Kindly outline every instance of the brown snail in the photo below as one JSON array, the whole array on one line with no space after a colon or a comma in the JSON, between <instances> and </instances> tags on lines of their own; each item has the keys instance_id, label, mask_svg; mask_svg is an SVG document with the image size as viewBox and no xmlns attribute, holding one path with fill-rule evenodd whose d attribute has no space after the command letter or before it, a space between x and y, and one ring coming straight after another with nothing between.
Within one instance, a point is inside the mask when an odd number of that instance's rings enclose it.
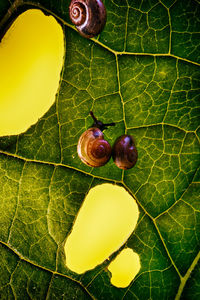
<instances>
[{"instance_id":1,"label":"brown snail","mask_svg":"<svg viewBox=\"0 0 200 300\"><path fill-rule=\"evenodd\" d=\"M77 149L78 155L82 162L89 166L94 167L98 167L102 166L106 164L110 158L112 152L110 144L104 138L103 132L102 131L108 127L106 126L112 126L116 125L114 123L104 124L101 121L97 120L92 111L90 114L93 118L94 122L93 126L84 132L80 137L78 142Z\"/></svg>"},{"instance_id":2,"label":"brown snail","mask_svg":"<svg viewBox=\"0 0 200 300\"><path fill-rule=\"evenodd\" d=\"M90 38L95 36L99 34L102 30L106 22L106 10L104 5L101 0L72 0L69 7L69 15L71 20L73 24L75 24L77 29L82 36L86 38Z\"/></svg>"},{"instance_id":3,"label":"brown snail","mask_svg":"<svg viewBox=\"0 0 200 300\"><path fill-rule=\"evenodd\" d=\"M115 164L121 169L122 169L126 170L131 168L136 164L138 156L137 150L135 146L134 141L131 135L123 135L119 137L116 140L112 150L112 156Z\"/></svg>"}]
</instances>

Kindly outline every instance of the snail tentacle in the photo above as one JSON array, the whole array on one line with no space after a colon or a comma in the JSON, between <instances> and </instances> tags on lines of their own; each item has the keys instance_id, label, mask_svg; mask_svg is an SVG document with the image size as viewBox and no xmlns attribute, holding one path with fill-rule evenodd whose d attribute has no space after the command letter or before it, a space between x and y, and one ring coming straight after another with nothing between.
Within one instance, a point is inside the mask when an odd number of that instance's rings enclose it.
<instances>
[{"instance_id":1,"label":"snail tentacle","mask_svg":"<svg viewBox=\"0 0 200 300\"><path fill-rule=\"evenodd\" d=\"M97 119L94 115L92 111L90 111L90 114L94 121L93 127L97 127L98 128L102 131L106 129L107 129L108 126L115 126L115 123L114 122L110 123L104 123L99 120L97 120Z\"/></svg>"}]
</instances>

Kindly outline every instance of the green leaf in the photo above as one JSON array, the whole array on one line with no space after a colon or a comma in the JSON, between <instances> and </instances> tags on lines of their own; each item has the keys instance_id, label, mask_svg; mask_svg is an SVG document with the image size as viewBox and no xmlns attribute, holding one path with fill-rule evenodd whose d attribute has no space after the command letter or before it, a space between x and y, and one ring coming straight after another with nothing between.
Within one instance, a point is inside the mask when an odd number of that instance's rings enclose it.
<instances>
[{"instance_id":1,"label":"green leaf","mask_svg":"<svg viewBox=\"0 0 200 300\"><path fill-rule=\"evenodd\" d=\"M81 37L69 20L68 13L69 1L56 1L39 0L31 2L33 6L54 15L62 25L66 40L66 56L59 90L54 104L42 118L26 132L20 135L0 138L0 238L1 244L0 299L58 299L62 298L67 299L196 299L200 297L200 267L199 263L200 253L200 105L199 99L200 89L200 53L199 49L200 24L199 19L200 5L198 0L183 1L179 0L121 1L104 1L107 11L107 23L102 33L98 37L88 40ZM110 274L107 269L108 261L82 275L77 275L66 268L63 247L66 237L71 230L80 206L91 187L107 181L122 185L135 197L140 208L140 218L136 229L125 244L139 254L141 262L141 270L128 288L120 289L110 285ZM83 164L78 158L76 149L78 140L82 132L92 125L90 110L104 122L115 122L116 126L105 131L106 138L112 145L118 136L126 132L134 136L138 151L138 161L135 167L127 171L121 171L111 161L102 168L91 168ZM0 21L1 29L18 14L30 7L30 2L19 0L15 1L1 0L0 7Z\"/></svg>"}]
</instances>

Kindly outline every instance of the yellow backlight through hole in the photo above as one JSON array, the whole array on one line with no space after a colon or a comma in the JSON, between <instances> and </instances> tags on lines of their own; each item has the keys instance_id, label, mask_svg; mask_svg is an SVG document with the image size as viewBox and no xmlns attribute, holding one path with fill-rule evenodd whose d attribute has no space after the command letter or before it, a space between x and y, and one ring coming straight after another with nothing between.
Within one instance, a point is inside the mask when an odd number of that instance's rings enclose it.
<instances>
[{"instance_id":1,"label":"yellow backlight through hole","mask_svg":"<svg viewBox=\"0 0 200 300\"><path fill-rule=\"evenodd\" d=\"M66 259L66 266L73 271L80 274L95 267L100 264L123 245L134 230L138 220L139 212L137 203L131 195L122 187L115 185L106 183L97 186L91 189L87 195L80 209L71 232L67 239L64 247Z\"/></svg>"},{"instance_id":2,"label":"yellow backlight through hole","mask_svg":"<svg viewBox=\"0 0 200 300\"><path fill-rule=\"evenodd\" d=\"M0 136L18 134L25 131L41 117L45 114L54 102L56 93L58 90L64 55L64 35L61 27L54 17L50 16L45 16L41 10L35 9L30 9L18 16L4 36L0 44Z\"/></svg>"},{"instance_id":3,"label":"yellow backlight through hole","mask_svg":"<svg viewBox=\"0 0 200 300\"><path fill-rule=\"evenodd\" d=\"M108 268L112 275L111 279L111 283L115 286L119 288L124 288L128 286L135 277L139 271L141 266L140 267L140 262L139 255L129 248L126 248L121 251L117 256L110 264Z\"/></svg>"}]
</instances>

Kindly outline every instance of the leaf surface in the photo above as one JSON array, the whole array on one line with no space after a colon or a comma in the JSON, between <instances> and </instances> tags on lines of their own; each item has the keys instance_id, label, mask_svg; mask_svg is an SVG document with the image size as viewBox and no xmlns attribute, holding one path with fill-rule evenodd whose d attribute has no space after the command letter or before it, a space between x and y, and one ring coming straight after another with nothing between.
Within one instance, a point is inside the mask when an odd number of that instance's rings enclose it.
<instances>
[{"instance_id":1,"label":"leaf surface","mask_svg":"<svg viewBox=\"0 0 200 300\"><path fill-rule=\"evenodd\" d=\"M68 16L68 6L70 1L31 1L31 5L55 16L63 26L66 40L66 56L59 90L54 104L42 118L26 132L18 136L2 137L0 141L0 220L1 262L0 299L24 299L90 299L197 299L200 294L200 269L199 265L200 249L200 121L200 53L199 49L200 23L198 17L200 13L200 4L197 0L183 1L179 0L123 1L105 1L107 12L107 21L104 31L96 38L89 40L83 38L77 33ZM136 199L140 208L140 217L136 229L125 244L140 255L141 269L137 276L128 288L120 289L110 285L110 274L107 269L108 261L83 275L77 275L66 268L63 247L66 238L71 229L79 209L90 188L104 182L112 182L124 186ZM138 150L139 160L134 168L124 172L117 168L111 160L105 167L93 169L82 164L77 155L76 149L78 140L82 132L92 125L90 110L104 122L115 122L116 126L105 130L105 136L112 145L116 138L125 132L134 136ZM30 2L2 0L0 4L1 29L17 13L30 8Z\"/></svg>"}]
</instances>

